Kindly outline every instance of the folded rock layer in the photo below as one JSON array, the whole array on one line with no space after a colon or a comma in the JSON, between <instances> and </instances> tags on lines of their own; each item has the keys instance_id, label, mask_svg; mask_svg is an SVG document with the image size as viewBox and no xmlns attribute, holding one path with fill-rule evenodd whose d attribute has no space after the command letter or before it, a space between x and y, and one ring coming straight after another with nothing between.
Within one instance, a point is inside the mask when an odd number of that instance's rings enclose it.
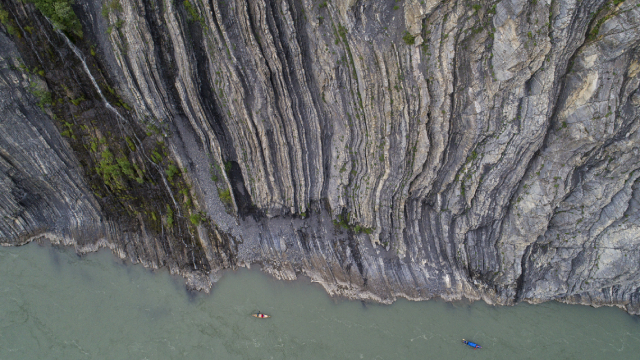
<instances>
[{"instance_id":1,"label":"folded rock layer","mask_svg":"<svg viewBox=\"0 0 640 360\"><path fill-rule=\"evenodd\" d=\"M156 268L164 266L187 277L189 286L207 291L223 269L256 264L280 279L293 279L302 274L322 284L331 294L387 302L400 298L480 299L499 304L556 300L572 303L619 306L634 314L640 313L640 160L639 156L640 5L630 0L375 1L249 0L89 0L71 5L74 14L46 10L39 0L1 0L0 137L0 242L12 246L43 238L76 247L80 253L108 246L121 257Z\"/></svg>"}]
</instances>

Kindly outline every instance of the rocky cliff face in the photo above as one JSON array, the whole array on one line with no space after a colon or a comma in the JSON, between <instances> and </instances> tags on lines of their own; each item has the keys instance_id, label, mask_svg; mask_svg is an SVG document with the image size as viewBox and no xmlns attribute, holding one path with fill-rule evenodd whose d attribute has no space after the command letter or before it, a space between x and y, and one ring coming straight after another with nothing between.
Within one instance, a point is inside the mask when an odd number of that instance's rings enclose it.
<instances>
[{"instance_id":1,"label":"rocky cliff face","mask_svg":"<svg viewBox=\"0 0 640 360\"><path fill-rule=\"evenodd\" d=\"M72 6L82 26L81 32L34 4L2 0L2 62L0 143L2 187L0 238L3 244L19 244L43 237L75 246L82 252L108 245L120 256L153 267L165 266L188 277L190 286L207 290L221 269L254 263L283 280L306 274L333 294L390 302L399 296L414 299L479 299L500 304L554 300L595 305L617 305L632 313L640 313L640 160L639 156L640 4L619 0L385 1L235 0L219 1L89 0Z\"/></svg>"}]
</instances>

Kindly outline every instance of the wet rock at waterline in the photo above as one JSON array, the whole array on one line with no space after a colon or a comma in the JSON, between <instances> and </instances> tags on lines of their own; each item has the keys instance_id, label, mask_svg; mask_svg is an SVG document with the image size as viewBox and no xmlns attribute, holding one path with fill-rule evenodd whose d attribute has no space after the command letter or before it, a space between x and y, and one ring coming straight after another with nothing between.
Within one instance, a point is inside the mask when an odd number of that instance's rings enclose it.
<instances>
[{"instance_id":1,"label":"wet rock at waterline","mask_svg":"<svg viewBox=\"0 0 640 360\"><path fill-rule=\"evenodd\" d=\"M200 1L158 2L147 0L87 1L69 5L73 12L55 12L35 0L26 3L2 0L2 6L1 159L2 193L0 237L3 244L19 244L41 238L76 246L81 253L109 246L118 256L185 275L192 288L208 290L221 269L256 264L280 279L292 279L305 274L335 295L389 302L397 298L481 299L496 304L558 300L571 303L619 306L634 314L640 312L639 145L639 7L633 1L506 1L473 3L465 1Z\"/></svg>"}]
</instances>

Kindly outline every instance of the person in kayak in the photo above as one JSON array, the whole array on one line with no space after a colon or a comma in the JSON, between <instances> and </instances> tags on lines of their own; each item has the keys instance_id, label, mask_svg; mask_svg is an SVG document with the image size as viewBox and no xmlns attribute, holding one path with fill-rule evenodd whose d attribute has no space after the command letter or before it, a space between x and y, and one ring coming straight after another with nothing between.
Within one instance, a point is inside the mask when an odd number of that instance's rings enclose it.
<instances>
[{"instance_id":1,"label":"person in kayak","mask_svg":"<svg viewBox=\"0 0 640 360\"><path fill-rule=\"evenodd\" d=\"M462 342L467 345L475 349L480 349L483 348L479 345L475 343L467 341L464 339L462 339Z\"/></svg>"},{"instance_id":2,"label":"person in kayak","mask_svg":"<svg viewBox=\"0 0 640 360\"><path fill-rule=\"evenodd\" d=\"M270 318L270 316L262 313L259 310L256 314L252 314L253 317L260 318Z\"/></svg>"}]
</instances>

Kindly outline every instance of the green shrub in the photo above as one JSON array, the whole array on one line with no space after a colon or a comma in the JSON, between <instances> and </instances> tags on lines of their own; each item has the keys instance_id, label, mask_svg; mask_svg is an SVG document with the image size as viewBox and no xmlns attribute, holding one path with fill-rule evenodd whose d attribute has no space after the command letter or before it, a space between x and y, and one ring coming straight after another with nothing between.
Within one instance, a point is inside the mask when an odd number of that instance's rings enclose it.
<instances>
[{"instance_id":1,"label":"green shrub","mask_svg":"<svg viewBox=\"0 0 640 360\"><path fill-rule=\"evenodd\" d=\"M15 24L13 20L9 18L9 13L5 10L4 9L0 3L0 23L2 23L5 27L8 33L19 38L21 37L20 33L18 30L15 26Z\"/></svg>"},{"instance_id":2,"label":"green shrub","mask_svg":"<svg viewBox=\"0 0 640 360\"><path fill-rule=\"evenodd\" d=\"M30 92L38 99L38 103L37 104L40 108L44 108L44 105L49 105L53 104L53 100L52 93L47 90L45 90L39 89L37 84L35 83L31 83L30 88Z\"/></svg>"},{"instance_id":3,"label":"green shrub","mask_svg":"<svg viewBox=\"0 0 640 360\"><path fill-rule=\"evenodd\" d=\"M411 35L408 31L405 31L405 32L402 38L407 45L414 45L415 43L415 37Z\"/></svg>"},{"instance_id":4,"label":"green shrub","mask_svg":"<svg viewBox=\"0 0 640 360\"><path fill-rule=\"evenodd\" d=\"M192 224L196 226L200 224L204 219L201 213L198 213L190 215L190 220Z\"/></svg>"},{"instance_id":5,"label":"green shrub","mask_svg":"<svg viewBox=\"0 0 640 360\"><path fill-rule=\"evenodd\" d=\"M350 214L348 213L345 215L338 215L337 220L333 220L334 226L339 227L352 231L357 234L363 233L370 234L373 232L373 228L369 228L359 225L350 225L349 222Z\"/></svg>"},{"instance_id":6,"label":"green shrub","mask_svg":"<svg viewBox=\"0 0 640 360\"><path fill-rule=\"evenodd\" d=\"M103 179L104 183L113 191L126 189L126 185L124 181L124 176L136 181L141 184L144 182L142 178L142 173L138 167L130 162L127 157L123 156L116 158L110 150L108 149L101 152L101 160L97 163L96 171ZM92 141L91 146L92 150L97 148L97 144Z\"/></svg>"},{"instance_id":7,"label":"green shrub","mask_svg":"<svg viewBox=\"0 0 640 360\"><path fill-rule=\"evenodd\" d=\"M189 20L198 22L202 23L204 20L200 15L197 10L189 0L184 0L183 4L189 16Z\"/></svg>"},{"instance_id":8,"label":"green shrub","mask_svg":"<svg viewBox=\"0 0 640 360\"><path fill-rule=\"evenodd\" d=\"M339 226L345 229L349 229L349 219L350 215L348 213L345 215L339 215L337 220L333 220L335 226Z\"/></svg>"},{"instance_id":9,"label":"green shrub","mask_svg":"<svg viewBox=\"0 0 640 360\"><path fill-rule=\"evenodd\" d=\"M107 2L103 4L101 11L102 15L106 20L109 16L110 11L112 11L121 12L123 9L121 4L119 0L113 0Z\"/></svg>"},{"instance_id":10,"label":"green shrub","mask_svg":"<svg viewBox=\"0 0 640 360\"><path fill-rule=\"evenodd\" d=\"M345 44L347 44L347 37L346 39L347 30L342 24L338 24L338 33L339 35L342 39Z\"/></svg>"},{"instance_id":11,"label":"green shrub","mask_svg":"<svg viewBox=\"0 0 640 360\"><path fill-rule=\"evenodd\" d=\"M587 36L587 40L591 41L595 40L599 32L600 27L604 24L604 22L608 20L611 16L612 15L607 15L597 21L595 26L592 29Z\"/></svg>"},{"instance_id":12,"label":"green shrub","mask_svg":"<svg viewBox=\"0 0 640 360\"><path fill-rule=\"evenodd\" d=\"M85 96L81 96L75 99L71 99L71 103L76 106L77 106L81 103L87 100L83 97Z\"/></svg>"},{"instance_id":13,"label":"green shrub","mask_svg":"<svg viewBox=\"0 0 640 360\"><path fill-rule=\"evenodd\" d=\"M174 214L172 208L167 203L166 207L167 211L167 224L169 228L173 227L174 223Z\"/></svg>"},{"instance_id":14,"label":"green shrub","mask_svg":"<svg viewBox=\"0 0 640 360\"><path fill-rule=\"evenodd\" d=\"M173 181L173 177L181 172L180 171L175 165L172 164L171 163L165 171L166 174L170 182Z\"/></svg>"},{"instance_id":15,"label":"green shrub","mask_svg":"<svg viewBox=\"0 0 640 360\"><path fill-rule=\"evenodd\" d=\"M135 145L129 136L126 136L125 139L128 145L129 149L133 152L137 151L136 150L136 146Z\"/></svg>"},{"instance_id":16,"label":"green shrub","mask_svg":"<svg viewBox=\"0 0 640 360\"><path fill-rule=\"evenodd\" d=\"M72 8L73 0L25 0L28 2L33 3L40 12L45 16L50 19L54 26L62 31L71 33L81 38L83 37L82 26L78 18Z\"/></svg>"},{"instance_id":17,"label":"green shrub","mask_svg":"<svg viewBox=\"0 0 640 360\"><path fill-rule=\"evenodd\" d=\"M127 158L123 156L124 157L118 157L117 162L120 167L123 174L132 179L136 179L136 175L133 169L132 165Z\"/></svg>"},{"instance_id":18,"label":"green shrub","mask_svg":"<svg viewBox=\"0 0 640 360\"><path fill-rule=\"evenodd\" d=\"M232 207L233 205L232 199L231 197L231 193L229 189L223 189L225 190L218 189L218 194L220 199L223 203L224 205L228 207Z\"/></svg>"},{"instance_id":19,"label":"green shrub","mask_svg":"<svg viewBox=\"0 0 640 360\"><path fill-rule=\"evenodd\" d=\"M154 150L151 155L151 159L154 163L158 164L158 163L162 162L162 157L158 151L156 150Z\"/></svg>"},{"instance_id":20,"label":"green shrub","mask_svg":"<svg viewBox=\"0 0 640 360\"><path fill-rule=\"evenodd\" d=\"M121 180L123 174L120 166L116 163L114 163L115 158L113 154L107 149L101 153L101 159L96 168L96 172L102 177L105 184L114 191L124 189L125 187Z\"/></svg>"}]
</instances>

